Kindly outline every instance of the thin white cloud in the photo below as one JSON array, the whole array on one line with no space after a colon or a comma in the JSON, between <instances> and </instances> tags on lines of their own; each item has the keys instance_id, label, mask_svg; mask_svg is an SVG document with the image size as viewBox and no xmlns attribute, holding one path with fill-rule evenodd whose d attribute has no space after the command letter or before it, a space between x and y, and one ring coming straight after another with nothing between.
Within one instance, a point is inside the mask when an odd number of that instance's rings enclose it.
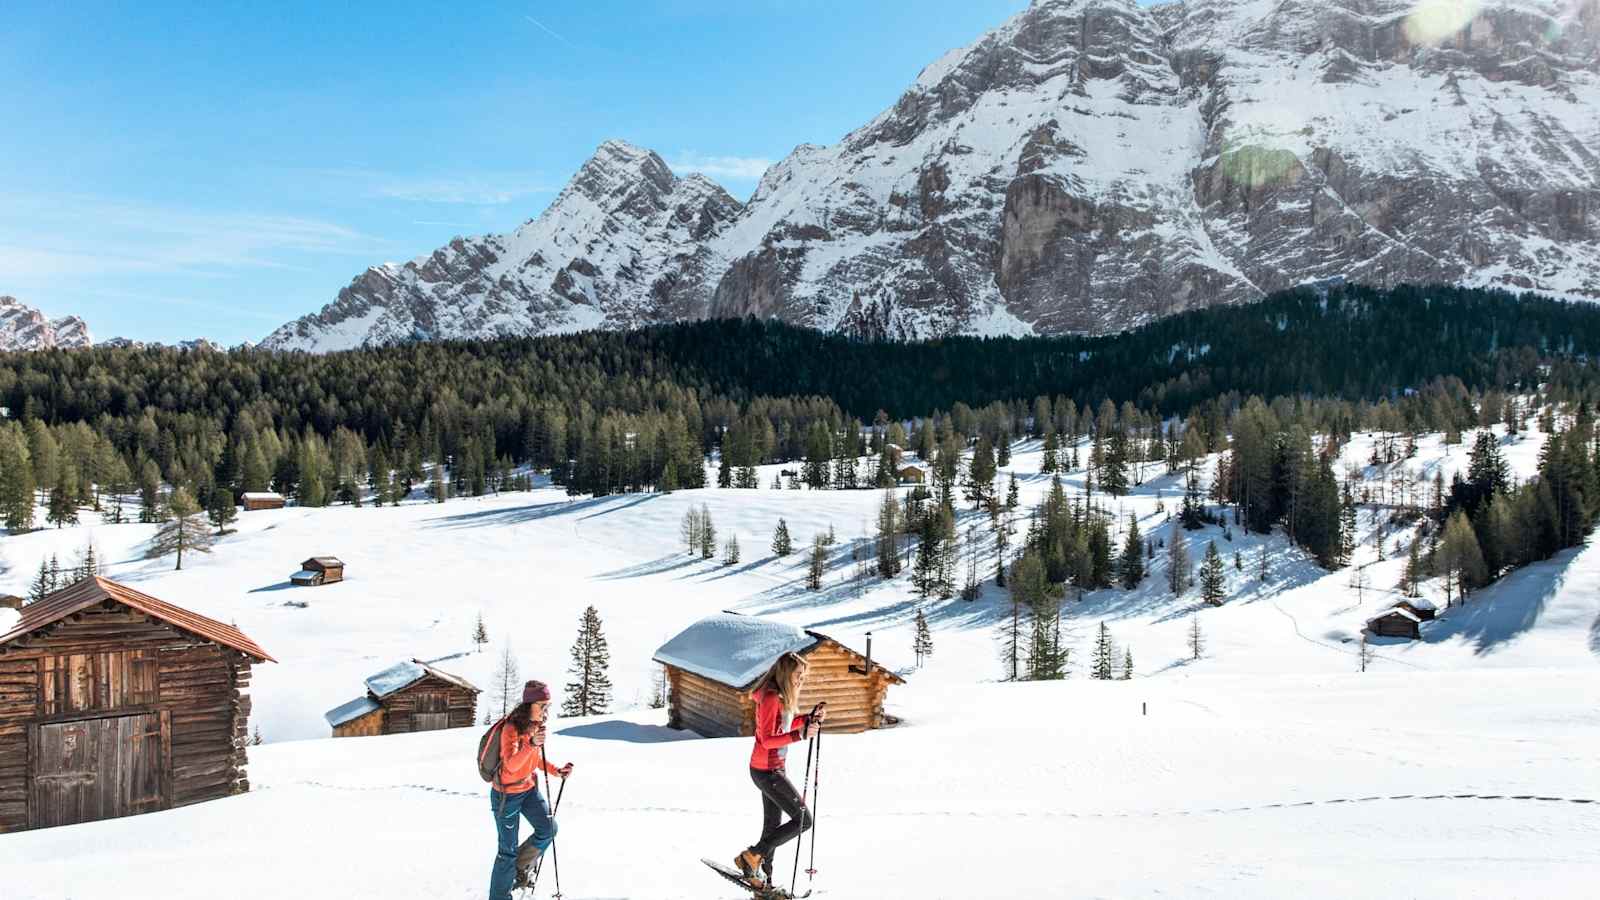
<instances>
[{"instance_id":1,"label":"thin white cloud","mask_svg":"<svg viewBox=\"0 0 1600 900\"><path fill-rule=\"evenodd\" d=\"M668 165L677 173L699 173L710 177L746 180L759 180L774 163L768 158L728 156L710 156L684 150Z\"/></svg>"},{"instance_id":2,"label":"thin white cloud","mask_svg":"<svg viewBox=\"0 0 1600 900\"><path fill-rule=\"evenodd\" d=\"M567 46L574 47L574 45L564 37L530 15L525 14L523 18Z\"/></svg>"},{"instance_id":3,"label":"thin white cloud","mask_svg":"<svg viewBox=\"0 0 1600 900\"><path fill-rule=\"evenodd\" d=\"M393 199L437 204L486 206L503 205L528 196L552 192L553 188L542 178L528 173L482 173L482 174L428 178L385 178L373 187L377 195Z\"/></svg>"}]
</instances>

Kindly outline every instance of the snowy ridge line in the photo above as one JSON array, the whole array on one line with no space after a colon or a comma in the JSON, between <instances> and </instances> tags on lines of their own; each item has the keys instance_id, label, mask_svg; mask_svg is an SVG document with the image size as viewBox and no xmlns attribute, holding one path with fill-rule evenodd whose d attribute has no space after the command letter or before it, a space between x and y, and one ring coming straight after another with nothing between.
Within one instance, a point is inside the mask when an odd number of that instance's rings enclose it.
<instances>
[{"instance_id":1,"label":"snowy ridge line","mask_svg":"<svg viewBox=\"0 0 1600 900\"><path fill-rule=\"evenodd\" d=\"M1196 816L1264 811L1268 810L1379 802L1460 800L1542 802L1600 806L1600 799L1576 798L1531 794L1511 794L1438 793L1432 794L1373 795L1364 797L1280 802L1236 807L1220 807L1166 812L1156 811L1114 813L1097 812L1077 813L1050 811L983 812L979 811L920 810L915 811L835 813L842 818L865 818L934 817L1000 819L1034 818L1086 819L1139 818L1170 816ZM481 792L467 792L421 784L405 784L349 786L304 780L291 785L354 792L412 789L481 801L485 795ZM585 812L632 813L665 813L716 816L732 814L729 810L710 810L675 807L652 807L583 806ZM264 786L256 790L267 790L271 786Z\"/></svg>"}]
</instances>

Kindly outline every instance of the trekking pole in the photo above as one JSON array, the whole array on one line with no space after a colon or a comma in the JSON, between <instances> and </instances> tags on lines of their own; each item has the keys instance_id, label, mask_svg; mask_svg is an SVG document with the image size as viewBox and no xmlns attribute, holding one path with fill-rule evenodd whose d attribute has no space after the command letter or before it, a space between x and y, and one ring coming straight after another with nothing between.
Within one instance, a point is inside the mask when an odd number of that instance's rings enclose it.
<instances>
[{"instance_id":1,"label":"trekking pole","mask_svg":"<svg viewBox=\"0 0 1600 900\"><path fill-rule=\"evenodd\" d=\"M811 754L823 732L818 732L805 742L805 778L800 779L800 815L806 815L805 799L807 790L811 789ZM800 845L805 839L803 832L795 842L795 870L789 877L789 894L794 894L795 888L800 882ZM816 717L816 711L822 708L821 702L811 708L811 714ZM816 817L811 817L811 825L816 826ZM806 719L806 727L810 727L812 719ZM816 841L813 835L812 842Z\"/></svg>"},{"instance_id":2,"label":"trekking pole","mask_svg":"<svg viewBox=\"0 0 1600 900\"><path fill-rule=\"evenodd\" d=\"M552 834L550 850L554 866L556 885L554 896L558 900L562 895L560 885L558 857L556 851L555 836ZM551 822L554 827L566 784L565 776L562 781L550 813ZM528 893L530 897L534 895L539 877L542 871L543 858L542 854L534 869L533 876L528 886ZM543 771L545 783L545 793L548 798L550 787L549 774L547 770ZM547 762L546 745L541 745L541 760Z\"/></svg>"},{"instance_id":3,"label":"trekking pole","mask_svg":"<svg viewBox=\"0 0 1600 900\"><path fill-rule=\"evenodd\" d=\"M820 793L821 745L822 734L819 729L816 739L816 767L812 791L812 798L813 808L819 807ZM814 811L811 845L811 851L808 871L808 885L812 882L816 873L815 860L815 847L817 836L817 825L818 817Z\"/></svg>"}]
</instances>

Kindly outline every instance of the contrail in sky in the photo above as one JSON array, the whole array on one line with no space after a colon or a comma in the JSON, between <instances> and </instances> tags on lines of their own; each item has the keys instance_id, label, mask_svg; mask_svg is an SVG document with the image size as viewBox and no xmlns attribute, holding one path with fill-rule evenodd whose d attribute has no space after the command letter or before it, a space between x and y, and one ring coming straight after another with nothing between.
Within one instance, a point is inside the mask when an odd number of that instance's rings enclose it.
<instances>
[{"instance_id":1,"label":"contrail in sky","mask_svg":"<svg viewBox=\"0 0 1600 900\"><path fill-rule=\"evenodd\" d=\"M524 14L524 18L531 23L564 44L573 47L572 43L561 35L530 15Z\"/></svg>"}]
</instances>

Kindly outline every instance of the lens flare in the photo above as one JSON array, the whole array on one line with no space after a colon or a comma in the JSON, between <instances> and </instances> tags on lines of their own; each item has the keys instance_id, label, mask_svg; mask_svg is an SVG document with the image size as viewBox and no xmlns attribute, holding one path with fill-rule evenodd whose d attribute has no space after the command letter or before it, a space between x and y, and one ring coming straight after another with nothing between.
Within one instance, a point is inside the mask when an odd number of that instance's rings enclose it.
<instances>
[{"instance_id":1,"label":"lens flare","mask_svg":"<svg viewBox=\"0 0 1600 900\"><path fill-rule=\"evenodd\" d=\"M1224 150L1219 160L1222 174L1232 183L1254 189L1278 185L1292 181L1300 174L1299 159L1289 150L1258 145L1233 145Z\"/></svg>"},{"instance_id":2,"label":"lens flare","mask_svg":"<svg viewBox=\"0 0 1600 900\"><path fill-rule=\"evenodd\" d=\"M1408 40L1417 45L1437 45L1452 37L1470 24L1482 7L1482 0L1420 0L1405 21L1404 32Z\"/></svg>"}]
</instances>

